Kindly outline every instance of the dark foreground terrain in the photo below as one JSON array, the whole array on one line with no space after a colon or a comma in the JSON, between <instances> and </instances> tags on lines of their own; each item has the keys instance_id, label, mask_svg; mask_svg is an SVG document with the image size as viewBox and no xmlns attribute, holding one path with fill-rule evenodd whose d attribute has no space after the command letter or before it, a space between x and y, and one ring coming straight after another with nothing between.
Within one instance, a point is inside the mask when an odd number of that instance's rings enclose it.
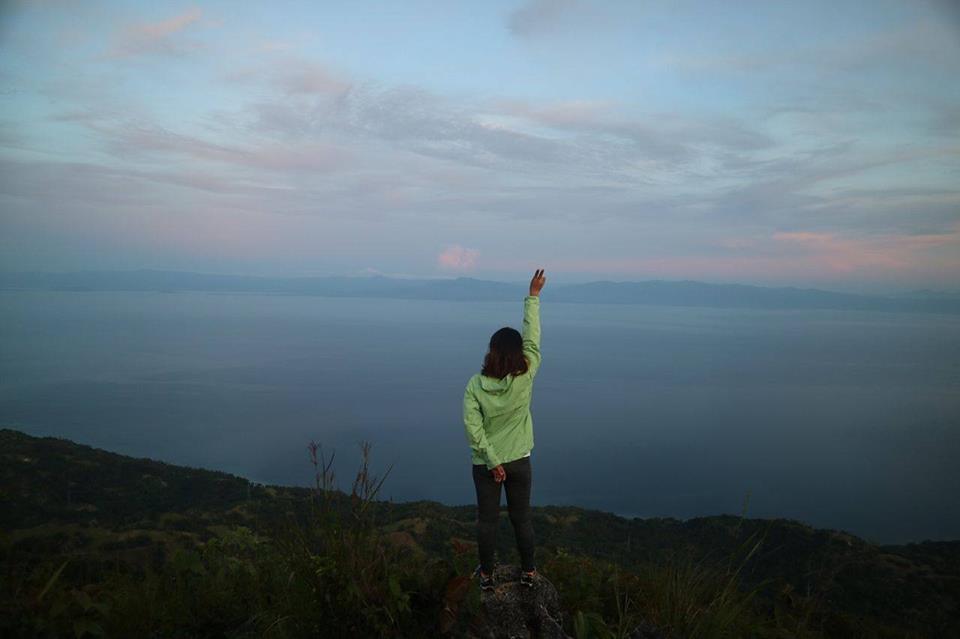
<instances>
[{"instance_id":1,"label":"dark foreground terrain","mask_svg":"<svg viewBox=\"0 0 960 639\"><path fill-rule=\"evenodd\" d=\"M127 457L56 438L37 438L5 428L0 440L0 636L469 636L481 615L477 590L468 578L477 557L473 537L474 507L425 502L391 503L376 499L382 477L364 463L356 476L337 482L325 470L322 449L303 458L305 478L317 474L316 488L265 486L228 474ZM794 521L719 516L691 519L630 519L574 507L535 507L538 565L559 593L565 631L574 637L621 637L642 622L672 637L960 637L960 542L933 542L881 547L840 531L818 530ZM512 532L504 512L499 540L501 561L515 561Z\"/></svg>"}]
</instances>

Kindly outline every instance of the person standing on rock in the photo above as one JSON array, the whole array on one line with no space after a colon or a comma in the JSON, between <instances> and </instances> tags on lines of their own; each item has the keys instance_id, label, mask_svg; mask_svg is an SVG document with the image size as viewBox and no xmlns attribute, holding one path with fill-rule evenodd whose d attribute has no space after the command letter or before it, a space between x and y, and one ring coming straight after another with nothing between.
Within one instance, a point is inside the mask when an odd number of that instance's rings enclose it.
<instances>
[{"instance_id":1,"label":"person standing on rock","mask_svg":"<svg viewBox=\"0 0 960 639\"><path fill-rule=\"evenodd\" d=\"M478 503L477 537L480 563L475 572L483 589L493 589L496 538L499 521L501 485L505 487L509 513L521 560L521 584L532 587L536 574L534 559L534 538L530 505L532 474L530 456L533 446L532 418L530 408L534 378L541 365L539 295L546 282L543 269L538 269L531 280L528 295L524 299L523 334L510 327L504 327L495 332L489 342L489 350L484 359L482 371L472 376L466 386L463 403L463 419L472 455L472 472Z\"/></svg>"}]
</instances>

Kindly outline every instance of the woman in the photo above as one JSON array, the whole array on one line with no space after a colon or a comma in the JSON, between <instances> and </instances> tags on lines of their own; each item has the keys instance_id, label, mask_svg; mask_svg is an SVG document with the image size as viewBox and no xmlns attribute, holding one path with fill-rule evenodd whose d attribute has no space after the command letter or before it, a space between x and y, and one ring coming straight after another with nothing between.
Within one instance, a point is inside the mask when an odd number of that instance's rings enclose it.
<instances>
[{"instance_id":1,"label":"woman","mask_svg":"<svg viewBox=\"0 0 960 639\"><path fill-rule=\"evenodd\" d=\"M540 342L539 294L546 282L543 269L537 269L530 283L529 294L524 300L523 334L510 327L501 328L491 337L481 372L471 377L464 393L463 416L468 440L472 453L473 473L478 505L477 535L480 564L476 571L482 589L494 589L493 574L495 561L496 537L499 519L501 485L505 486L509 513L521 559L521 584L532 587L535 577L533 528L530 508L531 474L530 453L533 446L532 419L530 412L533 382L541 363Z\"/></svg>"}]
</instances>

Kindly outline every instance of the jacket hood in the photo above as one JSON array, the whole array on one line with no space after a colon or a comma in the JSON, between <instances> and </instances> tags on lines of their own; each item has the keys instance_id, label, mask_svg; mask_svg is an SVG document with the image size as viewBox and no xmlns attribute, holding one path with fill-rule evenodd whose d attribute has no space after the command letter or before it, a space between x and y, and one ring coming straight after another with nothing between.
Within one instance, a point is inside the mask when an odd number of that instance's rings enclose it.
<instances>
[{"instance_id":1,"label":"jacket hood","mask_svg":"<svg viewBox=\"0 0 960 639\"><path fill-rule=\"evenodd\" d=\"M492 394L498 394L506 392L511 388L514 378L514 374L509 374L502 379L498 379L485 376L481 374L479 377L479 384L482 389Z\"/></svg>"}]
</instances>

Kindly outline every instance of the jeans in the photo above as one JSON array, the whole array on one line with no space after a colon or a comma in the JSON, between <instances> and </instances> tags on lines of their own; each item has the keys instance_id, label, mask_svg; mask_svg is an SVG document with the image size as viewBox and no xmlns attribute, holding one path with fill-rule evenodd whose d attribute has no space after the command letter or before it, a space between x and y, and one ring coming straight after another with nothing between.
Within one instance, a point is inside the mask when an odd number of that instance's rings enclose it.
<instances>
[{"instance_id":1,"label":"jeans","mask_svg":"<svg viewBox=\"0 0 960 639\"><path fill-rule=\"evenodd\" d=\"M534 570L534 539L530 501L532 474L530 457L525 457L503 464L507 478L501 483L505 486L509 515L514 531L522 569L529 572ZM478 509L477 532L481 569L487 574L492 574L496 547L496 539L499 523L501 484L495 481L491 470L482 464L473 466L473 477L476 489Z\"/></svg>"}]
</instances>

